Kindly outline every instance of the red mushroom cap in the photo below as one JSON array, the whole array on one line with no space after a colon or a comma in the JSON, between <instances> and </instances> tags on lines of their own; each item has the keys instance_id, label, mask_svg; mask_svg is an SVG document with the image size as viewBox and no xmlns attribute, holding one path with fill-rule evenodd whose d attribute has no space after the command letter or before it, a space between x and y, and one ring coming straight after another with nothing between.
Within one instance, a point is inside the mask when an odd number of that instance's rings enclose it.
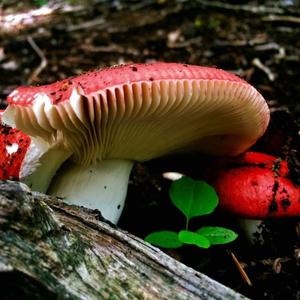
<instances>
[{"instance_id":1,"label":"red mushroom cap","mask_svg":"<svg viewBox=\"0 0 300 300\"><path fill-rule=\"evenodd\" d=\"M19 172L25 155L30 144L30 137L25 134L19 130L12 128L8 126L2 125L1 120L1 116L4 111L0 111L0 180L15 179L19 179Z\"/></svg>"},{"instance_id":2,"label":"red mushroom cap","mask_svg":"<svg viewBox=\"0 0 300 300\"><path fill-rule=\"evenodd\" d=\"M299 188L287 177L288 171L286 162L275 157L261 153L249 152L239 157L235 161L233 160L224 168L219 173L213 184L219 196L220 202L220 208L243 218L258 219L273 217L294 217L300 215L300 197Z\"/></svg>"},{"instance_id":3,"label":"red mushroom cap","mask_svg":"<svg viewBox=\"0 0 300 300\"><path fill-rule=\"evenodd\" d=\"M152 82L156 80L224 80L234 82L239 82L247 84L245 81L234 75L225 71L216 68L182 64L158 62L158 63L123 65L96 70L84 73L79 76L66 79L52 84L40 86L22 86L17 88L8 96L7 101L10 104L14 104L28 106L34 103L37 93L43 93L47 95L52 104L56 105L70 99L73 88L80 88L81 92L86 96L107 88L117 86L124 83L145 82L145 81Z\"/></svg>"}]
</instances>

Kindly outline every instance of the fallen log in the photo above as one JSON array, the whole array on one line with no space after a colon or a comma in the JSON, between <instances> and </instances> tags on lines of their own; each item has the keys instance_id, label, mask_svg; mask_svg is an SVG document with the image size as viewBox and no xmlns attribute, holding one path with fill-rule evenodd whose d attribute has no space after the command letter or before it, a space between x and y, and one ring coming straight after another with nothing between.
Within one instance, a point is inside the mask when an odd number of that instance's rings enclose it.
<instances>
[{"instance_id":1,"label":"fallen log","mask_svg":"<svg viewBox=\"0 0 300 300\"><path fill-rule=\"evenodd\" d=\"M165 254L161 251L129 233L122 231L115 226L104 222L99 212L65 204L59 199L30 191L26 186L17 182L0 181L0 277L1 299L157 299L247 299L241 295L208 277L186 266Z\"/></svg>"}]
</instances>

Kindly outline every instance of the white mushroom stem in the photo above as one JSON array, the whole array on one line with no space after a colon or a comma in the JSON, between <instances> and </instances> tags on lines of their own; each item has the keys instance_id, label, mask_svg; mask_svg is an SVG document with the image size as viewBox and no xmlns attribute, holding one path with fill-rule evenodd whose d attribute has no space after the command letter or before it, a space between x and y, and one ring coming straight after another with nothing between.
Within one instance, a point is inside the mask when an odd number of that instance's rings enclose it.
<instances>
[{"instance_id":1,"label":"white mushroom stem","mask_svg":"<svg viewBox=\"0 0 300 300\"><path fill-rule=\"evenodd\" d=\"M29 186L32 190L44 193L46 193L52 179L57 171L64 161L68 159L70 155L69 152L58 147L50 148L44 144L37 141L32 140L29 148L25 156L21 167L19 176L21 181Z\"/></svg>"},{"instance_id":2,"label":"white mushroom stem","mask_svg":"<svg viewBox=\"0 0 300 300\"><path fill-rule=\"evenodd\" d=\"M127 187L130 173L133 165L133 161L127 160L105 160L93 165L83 166L74 163L69 160L70 152L58 147L49 148L45 143L37 140L32 140L30 147L25 156L20 172L20 180L29 186L32 190L62 197L68 203L82 206L93 209L98 209L104 217L114 223L117 223L123 209L127 191Z\"/></svg>"},{"instance_id":3,"label":"white mushroom stem","mask_svg":"<svg viewBox=\"0 0 300 300\"><path fill-rule=\"evenodd\" d=\"M97 163L97 164L86 166L82 166L75 164L68 160L57 173L50 186L48 194L63 197L65 202L69 204L73 204L99 210L105 218L116 224L118 221L124 206L126 196L129 177L133 165L133 161L127 160L105 160Z\"/></svg>"}]
</instances>

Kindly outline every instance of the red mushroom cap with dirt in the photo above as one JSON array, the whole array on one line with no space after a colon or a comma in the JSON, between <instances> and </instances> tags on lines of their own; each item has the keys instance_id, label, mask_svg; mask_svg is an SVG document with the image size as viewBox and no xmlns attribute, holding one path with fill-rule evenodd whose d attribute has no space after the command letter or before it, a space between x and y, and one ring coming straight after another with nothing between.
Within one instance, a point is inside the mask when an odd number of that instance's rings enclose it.
<instances>
[{"instance_id":1,"label":"red mushroom cap with dirt","mask_svg":"<svg viewBox=\"0 0 300 300\"><path fill-rule=\"evenodd\" d=\"M18 180L21 166L28 148L30 144L30 137L25 134L19 130L5 125L1 123L1 117L3 112L4 111L0 110L0 180Z\"/></svg>"},{"instance_id":2,"label":"red mushroom cap with dirt","mask_svg":"<svg viewBox=\"0 0 300 300\"><path fill-rule=\"evenodd\" d=\"M289 170L286 161L276 157L267 154L255 152L247 152L236 158L231 159L218 170L211 181L219 196L220 200L220 208L229 212L241 218L256 219L291 217L300 216L300 189L289 177Z\"/></svg>"}]
</instances>

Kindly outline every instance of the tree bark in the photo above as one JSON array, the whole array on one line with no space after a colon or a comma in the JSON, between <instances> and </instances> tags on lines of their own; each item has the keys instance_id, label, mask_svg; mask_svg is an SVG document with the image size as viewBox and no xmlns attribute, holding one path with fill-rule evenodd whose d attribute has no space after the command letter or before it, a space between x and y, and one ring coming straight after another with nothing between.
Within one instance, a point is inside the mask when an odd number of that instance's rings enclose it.
<instances>
[{"instance_id":1,"label":"tree bark","mask_svg":"<svg viewBox=\"0 0 300 300\"><path fill-rule=\"evenodd\" d=\"M142 240L107 223L103 222L99 212L65 204L59 199L30 191L26 186L17 182L0 181L0 277L1 299L133 299L246 299L246 298L221 284L173 259L158 249L146 243Z\"/></svg>"}]
</instances>

